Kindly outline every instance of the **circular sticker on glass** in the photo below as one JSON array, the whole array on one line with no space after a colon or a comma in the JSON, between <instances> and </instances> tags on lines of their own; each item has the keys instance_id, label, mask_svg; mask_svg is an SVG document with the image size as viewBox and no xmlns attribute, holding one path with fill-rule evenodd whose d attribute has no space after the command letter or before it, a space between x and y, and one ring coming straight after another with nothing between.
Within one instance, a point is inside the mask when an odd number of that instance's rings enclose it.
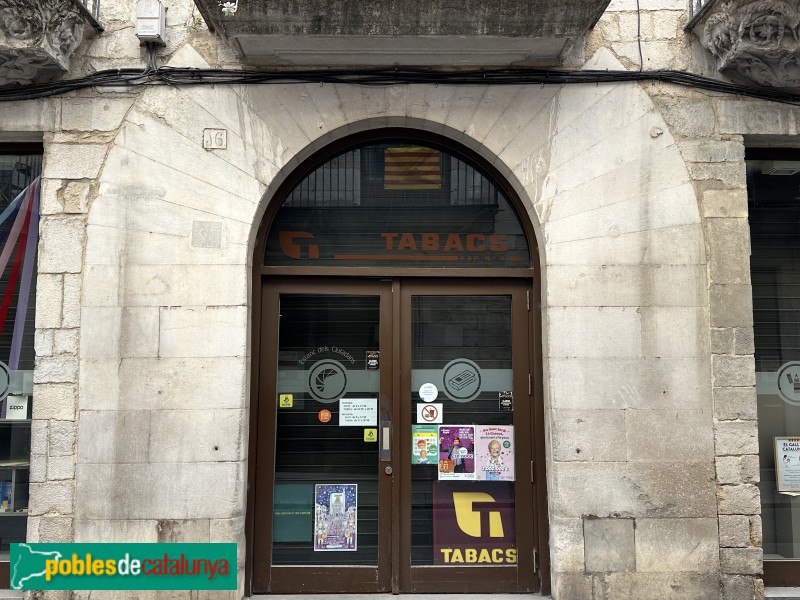
<instances>
[{"instance_id":1,"label":"circular sticker on glass","mask_svg":"<svg viewBox=\"0 0 800 600\"><path fill-rule=\"evenodd\" d=\"M471 401L478 396L481 390L481 376L479 366L471 360L460 358L450 362L444 367L443 376L444 392L452 400L463 403Z\"/></svg>"},{"instance_id":2,"label":"circular sticker on glass","mask_svg":"<svg viewBox=\"0 0 800 600\"><path fill-rule=\"evenodd\" d=\"M327 409L323 409L319 411L318 416L318 420L323 423L326 423L330 421L332 417L332 413Z\"/></svg>"},{"instance_id":3,"label":"circular sticker on glass","mask_svg":"<svg viewBox=\"0 0 800 600\"><path fill-rule=\"evenodd\" d=\"M432 383L425 383L420 387L419 391L419 395L422 400L426 402L431 402L438 397L438 390L436 386Z\"/></svg>"},{"instance_id":4,"label":"circular sticker on glass","mask_svg":"<svg viewBox=\"0 0 800 600\"><path fill-rule=\"evenodd\" d=\"M10 383L10 372L8 366L0 360L0 400L4 400L7 396L9 391Z\"/></svg>"},{"instance_id":5,"label":"circular sticker on glass","mask_svg":"<svg viewBox=\"0 0 800 600\"><path fill-rule=\"evenodd\" d=\"M343 396L347 386L347 381L346 370L342 364L333 360L323 360L314 364L309 371L308 385L310 394L319 401L325 403L331 403L336 401Z\"/></svg>"},{"instance_id":6,"label":"circular sticker on glass","mask_svg":"<svg viewBox=\"0 0 800 600\"><path fill-rule=\"evenodd\" d=\"M800 362L787 362L778 369L777 374L778 393L786 403L800 406Z\"/></svg>"}]
</instances>

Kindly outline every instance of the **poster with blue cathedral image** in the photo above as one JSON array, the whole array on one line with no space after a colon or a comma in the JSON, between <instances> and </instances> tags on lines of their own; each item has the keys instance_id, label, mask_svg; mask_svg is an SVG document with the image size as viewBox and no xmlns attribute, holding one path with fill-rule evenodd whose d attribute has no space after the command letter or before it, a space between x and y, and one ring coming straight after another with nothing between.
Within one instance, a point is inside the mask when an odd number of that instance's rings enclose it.
<instances>
[{"instance_id":1,"label":"poster with blue cathedral image","mask_svg":"<svg viewBox=\"0 0 800 600\"><path fill-rule=\"evenodd\" d=\"M357 551L357 484L315 484L314 546L314 551Z\"/></svg>"}]
</instances>

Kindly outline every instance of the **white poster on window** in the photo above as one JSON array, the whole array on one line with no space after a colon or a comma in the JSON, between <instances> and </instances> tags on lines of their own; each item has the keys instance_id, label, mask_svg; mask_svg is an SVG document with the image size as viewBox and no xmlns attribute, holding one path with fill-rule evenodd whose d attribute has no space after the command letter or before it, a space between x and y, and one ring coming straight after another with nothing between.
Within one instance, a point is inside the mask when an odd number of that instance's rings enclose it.
<instances>
[{"instance_id":1,"label":"white poster on window","mask_svg":"<svg viewBox=\"0 0 800 600\"><path fill-rule=\"evenodd\" d=\"M800 492L800 437L775 437L776 468L776 478L777 490L780 492Z\"/></svg>"},{"instance_id":2,"label":"white poster on window","mask_svg":"<svg viewBox=\"0 0 800 600\"><path fill-rule=\"evenodd\" d=\"M348 399L342 398L339 402L339 426L357 426L362 427L377 426L378 418L377 398L370 398Z\"/></svg>"}]
</instances>

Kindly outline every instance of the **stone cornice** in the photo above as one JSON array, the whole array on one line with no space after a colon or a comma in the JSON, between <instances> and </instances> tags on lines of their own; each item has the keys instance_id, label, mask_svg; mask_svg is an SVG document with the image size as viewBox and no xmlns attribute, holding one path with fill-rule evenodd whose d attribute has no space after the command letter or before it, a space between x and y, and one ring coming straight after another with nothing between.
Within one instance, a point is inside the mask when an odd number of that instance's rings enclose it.
<instances>
[{"instance_id":1,"label":"stone cornice","mask_svg":"<svg viewBox=\"0 0 800 600\"><path fill-rule=\"evenodd\" d=\"M86 22L85 16L78 6L76 0L0 0L0 85L35 83L49 79L68 69L70 55L83 39Z\"/></svg>"},{"instance_id":2,"label":"stone cornice","mask_svg":"<svg viewBox=\"0 0 800 600\"><path fill-rule=\"evenodd\" d=\"M716 57L718 70L732 77L761 85L777 87L800 87L800 5L797 1L767 0L730 0L726 1L712 0L711 5L693 29L701 44Z\"/></svg>"}]
</instances>

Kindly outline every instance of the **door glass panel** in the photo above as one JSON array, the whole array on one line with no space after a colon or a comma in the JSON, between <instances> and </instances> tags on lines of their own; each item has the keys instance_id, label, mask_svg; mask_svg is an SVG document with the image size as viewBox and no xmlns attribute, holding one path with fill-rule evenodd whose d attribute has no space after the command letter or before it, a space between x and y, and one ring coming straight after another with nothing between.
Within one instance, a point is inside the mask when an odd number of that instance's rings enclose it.
<instances>
[{"instance_id":1,"label":"door glass panel","mask_svg":"<svg viewBox=\"0 0 800 600\"><path fill-rule=\"evenodd\" d=\"M264 265L269 266L394 267L456 268L530 268L531 260L523 227L509 199L490 177L465 157L440 149L397 141L392 143L372 144L345 151L314 169L290 192L277 214L265 246Z\"/></svg>"},{"instance_id":2,"label":"door glass panel","mask_svg":"<svg viewBox=\"0 0 800 600\"><path fill-rule=\"evenodd\" d=\"M764 559L769 560L800 559L800 231L797 224L800 219L800 207L797 201L797 190L800 185L800 162L749 160L747 164L749 207L749 217L751 228L751 263L760 458L760 488ZM777 169L783 167L783 176Z\"/></svg>"},{"instance_id":3,"label":"door glass panel","mask_svg":"<svg viewBox=\"0 0 800 600\"><path fill-rule=\"evenodd\" d=\"M412 502L411 565L480 566L511 564L516 562L514 514L514 463L511 296L413 296L411 303L412 323L411 357L412 453L411 460Z\"/></svg>"},{"instance_id":4,"label":"door glass panel","mask_svg":"<svg viewBox=\"0 0 800 600\"><path fill-rule=\"evenodd\" d=\"M278 363L276 454L273 517L272 565L376 565L378 554L378 455L379 330L379 296L281 295Z\"/></svg>"}]
</instances>

